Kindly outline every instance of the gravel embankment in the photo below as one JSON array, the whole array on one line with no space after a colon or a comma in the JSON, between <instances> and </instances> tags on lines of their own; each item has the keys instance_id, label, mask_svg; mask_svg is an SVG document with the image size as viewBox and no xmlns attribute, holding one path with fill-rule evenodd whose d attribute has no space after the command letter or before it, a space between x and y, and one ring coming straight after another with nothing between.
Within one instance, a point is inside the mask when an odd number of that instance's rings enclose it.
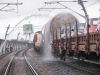
<instances>
[{"instance_id":1,"label":"gravel embankment","mask_svg":"<svg viewBox=\"0 0 100 75\"><path fill-rule=\"evenodd\" d=\"M75 62L73 60L69 60L67 59L66 62L60 60L61 59L55 59L50 61L50 60L47 61L43 60L43 59L42 55L39 54L34 51L34 50L31 49L27 51L27 57L28 57L30 62L34 67L37 71L37 72L41 74L38 75L93 75L91 74L90 74L81 70L79 70L75 68L71 67L67 65L66 66L67 62L66 64L67 60L69 64L70 61L71 62Z\"/></svg>"},{"instance_id":2,"label":"gravel embankment","mask_svg":"<svg viewBox=\"0 0 100 75\"><path fill-rule=\"evenodd\" d=\"M26 54L28 58L29 61L39 75L55 75L51 70L42 63L41 59L41 55L38 55L33 49L29 49L31 50L28 50Z\"/></svg>"}]
</instances>

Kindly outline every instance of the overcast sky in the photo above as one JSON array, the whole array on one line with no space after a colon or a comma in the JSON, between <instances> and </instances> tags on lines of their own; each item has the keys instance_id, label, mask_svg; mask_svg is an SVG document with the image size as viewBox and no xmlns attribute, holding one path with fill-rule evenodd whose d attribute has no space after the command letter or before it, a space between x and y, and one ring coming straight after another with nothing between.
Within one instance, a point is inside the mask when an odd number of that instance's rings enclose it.
<instances>
[{"instance_id":1,"label":"overcast sky","mask_svg":"<svg viewBox=\"0 0 100 75\"><path fill-rule=\"evenodd\" d=\"M23 38L21 37L25 38L26 37L21 34L23 34L23 30L22 28L23 24L25 24L29 23L29 22L35 26L43 26L50 18L50 16L52 16L59 14L57 13L65 12L70 13L76 16L80 22L84 22L84 19L73 12L67 9L56 9L52 10L52 9L51 10L49 9L51 12L50 13L47 11L39 11L38 8L40 8L44 6L45 5L44 2L50 2L55 0L18 0L18 2L19 3L23 3L23 4L18 6L18 14L16 13L17 11L17 6L15 5L9 5L9 7L6 7L3 9L2 10L15 9L15 10L7 12L3 11L0 11L0 38L4 39L5 35L6 28L10 23L11 27L13 27L21 20L26 17L34 14L35 15L41 14L44 15L49 13L49 15L50 15L49 17L45 16L46 17L40 16L36 16L32 17L29 19L25 20L17 26L21 28L18 28L14 31L13 32L10 36L9 38L12 39L16 39L17 37L18 32L22 32L21 33L20 37ZM86 8L88 14L90 18L95 17L99 17L100 15L99 8L100 10L100 2L99 0L87 0L88 2L84 4ZM75 11L76 11L81 14L84 15L83 11L80 9L82 9L80 5L79 6L77 2L63 2L62 4L74 10ZM53 7L58 8L64 8L63 6L55 4L51 4L53 5L47 5L43 8L55 8ZM17 0L0 0L0 3L16 3L17 1ZM34 32L41 29L41 28L34 27ZM90 7L89 5L96 2L98 1L99 1L99 2L91 6ZM1 8L5 6L4 4L0 4L0 8ZM72 1L74 0L61 0L63 1ZM11 28L10 28L9 32L13 29ZM60 1L62 1L60 0L58 0ZM87 7L88 5L89 7ZM44 9L46 10L48 9ZM33 38L33 35L32 36Z\"/></svg>"}]
</instances>

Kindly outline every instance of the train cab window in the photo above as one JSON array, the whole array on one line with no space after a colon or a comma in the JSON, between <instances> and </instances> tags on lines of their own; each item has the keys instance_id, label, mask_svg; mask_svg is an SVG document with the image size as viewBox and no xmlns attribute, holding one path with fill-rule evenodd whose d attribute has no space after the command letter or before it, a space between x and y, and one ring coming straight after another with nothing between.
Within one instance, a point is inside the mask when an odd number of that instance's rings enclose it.
<instances>
[{"instance_id":1,"label":"train cab window","mask_svg":"<svg viewBox=\"0 0 100 75\"><path fill-rule=\"evenodd\" d=\"M78 29L84 29L84 25L80 25L79 24Z\"/></svg>"},{"instance_id":2,"label":"train cab window","mask_svg":"<svg viewBox=\"0 0 100 75\"><path fill-rule=\"evenodd\" d=\"M92 23L93 21L93 25L97 25L98 21L98 18L93 18L92 21L93 19Z\"/></svg>"},{"instance_id":3,"label":"train cab window","mask_svg":"<svg viewBox=\"0 0 100 75\"><path fill-rule=\"evenodd\" d=\"M79 30L84 29L85 23L80 23L79 22L78 27ZM75 29L76 31L76 27L75 25Z\"/></svg>"},{"instance_id":4,"label":"train cab window","mask_svg":"<svg viewBox=\"0 0 100 75\"><path fill-rule=\"evenodd\" d=\"M100 16L98 20L97 29L99 29L100 31Z\"/></svg>"},{"instance_id":5,"label":"train cab window","mask_svg":"<svg viewBox=\"0 0 100 75\"><path fill-rule=\"evenodd\" d=\"M98 23L99 25L100 23L100 18L99 16Z\"/></svg>"}]
</instances>

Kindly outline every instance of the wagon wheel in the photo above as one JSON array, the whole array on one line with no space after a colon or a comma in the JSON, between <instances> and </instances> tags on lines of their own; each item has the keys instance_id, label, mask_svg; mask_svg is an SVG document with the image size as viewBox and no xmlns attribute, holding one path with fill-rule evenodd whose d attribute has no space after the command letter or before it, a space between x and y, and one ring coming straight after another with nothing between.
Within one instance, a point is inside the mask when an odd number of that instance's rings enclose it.
<instances>
[{"instance_id":1,"label":"wagon wheel","mask_svg":"<svg viewBox=\"0 0 100 75\"><path fill-rule=\"evenodd\" d=\"M90 52L90 51L87 52L89 56Z\"/></svg>"},{"instance_id":2,"label":"wagon wheel","mask_svg":"<svg viewBox=\"0 0 100 75\"><path fill-rule=\"evenodd\" d=\"M80 51L77 55L78 60L80 60L81 56Z\"/></svg>"},{"instance_id":3,"label":"wagon wheel","mask_svg":"<svg viewBox=\"0 0 100 75\"><path fill-rule=\"evenodd\" d=\"M80 60L80 57L78 57L78 60Z\"/></svg>"},{"instance_id":4,"label":"wagon wheel","mask_svg":"<svg viewBox=\"0 0 100 75\"><path fill-rule=\"evenodd\" d=\"M63 58L61 54L60 56L60 60L64 59Z\"/></svg>"},{"instance_id":5,"label":"wagon wheel","mask_svg":"<svg viewBox=\"0 0 100 75\"><path fill-rule=\"evenodd\" d=\"M99 56L99 51L96 51L97 56Z\"/></svg>"},{"instance_id":6,"label":"wagon wheel","mask_svg":"<svg viewBox=\"0 0 100 75\"><path fill-rule=\"evenodd\" d=\"M86 58L82 57L82 61L84 61L84 59Z\"/></svg>"},{"instance_id":7,"label":"wagon wheel","mask_svg":"<svg viewBox=\"0 0 100 75\"><path fill-rule=\"evenodd\" d=\"M76 49L74 52L74 56L78 55L77 54Z\"/></svg>"},{"instance_id":8,"label":"wagon wheel","mask_svg":"<svg viewBox=\"0 0 100 75\"><path fill-rule=\"evenodd\" d=\"M63 60L64 62L66 59L64 55Z\"/></svg>"}]
</instances>

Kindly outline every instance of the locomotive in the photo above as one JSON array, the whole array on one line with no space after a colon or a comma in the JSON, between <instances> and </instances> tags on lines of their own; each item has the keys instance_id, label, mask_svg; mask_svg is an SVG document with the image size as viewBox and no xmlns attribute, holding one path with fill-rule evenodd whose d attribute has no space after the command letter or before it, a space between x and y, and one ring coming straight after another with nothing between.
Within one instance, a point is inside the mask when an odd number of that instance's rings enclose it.
<instances>
[{"instance_id":1,"label":"locomotive","mask_svg":"<svg viewBox=\"0 0 100 75\"><path fill-rule=\"evenodd\" d=\"M43 47L42 44L42 32L41 31L37 31L34 35L34 49L37 51L41 51L42 47Z\"/></svg>"}]
</instances>

